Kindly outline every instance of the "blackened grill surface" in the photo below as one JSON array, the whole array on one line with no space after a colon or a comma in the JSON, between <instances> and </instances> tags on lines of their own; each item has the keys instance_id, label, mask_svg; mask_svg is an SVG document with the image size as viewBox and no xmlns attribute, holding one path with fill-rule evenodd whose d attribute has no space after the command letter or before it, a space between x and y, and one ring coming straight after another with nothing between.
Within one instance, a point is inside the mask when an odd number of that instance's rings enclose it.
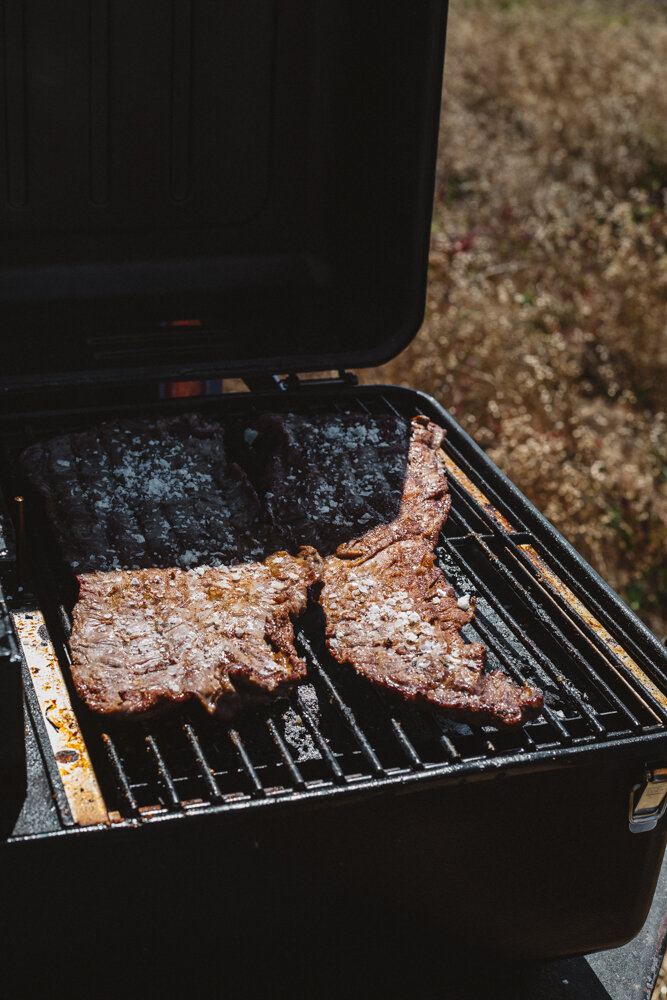
<instances>
[{"instance_id":1,"label":"blackened grill surface","mask_svg":"<svg viewBox=\"0 0 667 1000\"><path fill-rule=\"evenodd\" d=\"M411 432L410 423L395 415L377 414L370 424L366 414L340 413L332 421L331 416L309 417L303 415L267 413L245 431L249 462L263 495L270 518L286 547L313 546L325 557L340 545L367 533L375 526L393 522L398 514L403 491Z\"/></svg>"},{"instance_id":2,"label":"blackened grill surface","mask_svg":"<svg viewBox=\"0 0 667 1000\"><path fill-rule=\"evenodd\" d=\"M228 459L221 426L192 413L149 421L137 419L105 422L90 430L61 436L30 446L20 457L27 480L40 493L56 533L66 562L78 573L169 566L188 567L208 563L217 564L260 558L266 553L267 538L261 523L258 497L242 469Z\"/></svg>"},{"instance_id":3,"label":"blackened grill surface","mask_svg":"<svg viewBox=\"0 0 667 1000\"><path fill-rule=\"evenodd\" d=\"M531 542L548 562L552 558L541 531L502 480L480 471L474 448L449 415L428 398L404 389L370 387L354 391L301 390L296 394L230 397L197 404L204 415L235 417L248 427L266 410L283 409L313 418L349 409L408 417L422 411L449 430L442 448L512 523L512 534L502 529L480 501L449 476L454 505L438 543L438 563L458 593L476 595L476 619L462 630L464 639L486 644L490 669L500 668L517 682L537 683L546 693L544 714L517 731L474 730L407 706L397 706L310 642L307 622L296 644L308 661L308 681L273 706L240 715L233 728L191 708L138 726L95 716L79 706L78 715L108 803L124 817L147 820L188 810L228 809L274 799L320 796L399 781L499 773L499 768L532 768L543 759L555 764L581 753L663 737L667 722L666 710L566 603L548 595L520 545ZM555 562L562 579L583 599L647 674L664 683L664 655L623 624L615 603L593 588L590 578L575 571ZM68 587L42 545L35 555L41 581L50 582L42 597L63 662L69 659L58 624ZM4 447L11 460L24 445L54 432L53 416L29 422L4 421ZM107 416L102 410L61 416L63 432L97 423ZM191 400L172 404L171 413L193 407ZM28 536L46 538L37 520Z\"/></svg>"}]
</instances>

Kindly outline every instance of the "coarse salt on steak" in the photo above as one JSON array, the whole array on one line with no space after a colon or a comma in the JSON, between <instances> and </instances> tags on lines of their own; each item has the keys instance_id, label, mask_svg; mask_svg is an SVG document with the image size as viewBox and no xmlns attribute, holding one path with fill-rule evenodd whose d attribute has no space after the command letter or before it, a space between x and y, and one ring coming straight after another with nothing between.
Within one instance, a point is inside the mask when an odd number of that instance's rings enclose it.
<instances>
[{"instance_id":1,"label":"coarse salt on steak","mask_svg":"<svg viewBox=\"0 0 667 1000\"><path fill-rule=\"evenodd\" d=\"M461 606L439 568L435 566L432 545L424 540L394 541L370 557L354 560L329 557L323 567L323 588L318 598L326 616L326 644L336 661L350 664L359 675L410 702L443 710L448 717L477 725L489 723L506 727L517 726L539 714L544 703L541 692L526 685L516 685L500 671L483 672L486 650L479 642L466 644L459 630L474 617L474 599L469 600L467 610Z\"/></svg>"},{"instance_id":2,"label":"coarse salt on steak","mask_svg":"<svg viewBox=\"0 0 667 1000\"><path fill-rule=\"evenodd\" d=\"M73 613L73 626L70 642L73 678L78 693L95 712L125 715L143 713L165 703L197 699L210 711L228 718L244 705L266 701L305 676L306 664L294 648L293 620L306 608L308 586L314 581L317 554L307 549L295 557L281 551L260 562L224 567L201 567L186 571L174 568L87 574L80 577L81 593Z\"/></svg>"}]
</instances>

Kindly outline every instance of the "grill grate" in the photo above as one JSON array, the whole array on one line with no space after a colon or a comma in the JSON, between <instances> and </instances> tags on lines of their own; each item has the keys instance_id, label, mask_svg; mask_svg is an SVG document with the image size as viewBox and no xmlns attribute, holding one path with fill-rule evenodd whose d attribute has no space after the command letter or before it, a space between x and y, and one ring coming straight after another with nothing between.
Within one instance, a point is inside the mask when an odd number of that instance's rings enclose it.
<instances>
[{"instance_id":1,"label":"grill grate","mask_svg":"<svg viewBox=\"0 0 667 1000\"><path fill-rule=\"evenodd\" d=\"M641 683L600 633L574 611L571 603L545 582L532 557L538 555L554 566L569 589L576 591L574 575L561 573L521 510L491 482L483 481L454 433L448 433L443 450L457 471L449 476L453 505L437 550L438 561L457 592L477 595L476 619L462 631L467 641L479 640L487 646L489 667L500 669L519 682L536 683L545 691L546 707L542 716L516 732L500 732L489 726L478 731L394 701L336 662L319 646L307 621L297 638L308 663L308 682L269 707L245 712L230 725L214 720L196 705L140 724L98 718L78 704L77 713L107 804L121 818L136 822L203 809L224 809L266 800L332 793L373 784L411 780L425 773L442 776L534 761L542 754L555 754L664 730L666 714L661 700ZM327 394L315 404L307 394L265 396L266 407L325 413L345 409L392 412L408 418L420 410L442 423L442 410L430 413L423 397L387 390L359 393L336 402ZM236 413L261 407L260 397L237 396ZM625 644L643 670L652 668L635 642ZM52 573L51 595L63 616L58 577ZM66 660L64 633L57 652Z\"/></svg>"}]
</instances>

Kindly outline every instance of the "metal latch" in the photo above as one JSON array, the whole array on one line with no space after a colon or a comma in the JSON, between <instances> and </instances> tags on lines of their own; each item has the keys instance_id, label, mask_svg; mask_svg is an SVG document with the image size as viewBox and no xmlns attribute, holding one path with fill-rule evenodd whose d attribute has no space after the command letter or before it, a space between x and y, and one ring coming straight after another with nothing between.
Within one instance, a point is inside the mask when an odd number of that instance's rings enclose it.
<instances>
[{"instance_id":1,"label":"metal latch","mask_svg":"<svg viewBox=\"0 0 667 1000\"><path fill-rule=\"evenodd\" d=\"M653 830L667 809L667 765L657 765L646 768L643 781L633 786L630 796L629 817L629 827L631 832L637 833Z\"/></svg>"}]
</instances>

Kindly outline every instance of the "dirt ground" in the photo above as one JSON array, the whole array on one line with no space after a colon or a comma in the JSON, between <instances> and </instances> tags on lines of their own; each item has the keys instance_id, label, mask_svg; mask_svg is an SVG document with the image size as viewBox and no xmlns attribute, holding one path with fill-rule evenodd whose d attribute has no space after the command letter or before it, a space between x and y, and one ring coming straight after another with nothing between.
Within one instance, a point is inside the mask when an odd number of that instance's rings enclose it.
<instances>
[{"instance_id":1,"label":"dirt ground","mask_svg":"<svg viewBox=\"0 0 667 1000\"><path fill-rule=\"evenodd\" d=\"M499 0L451 0L426 319L415 343L392 362L362 376L421 387L438 398L661 639L667 632L667 4L641 0L541 0L540 4Z\"/></svg>"}]
</instances>

